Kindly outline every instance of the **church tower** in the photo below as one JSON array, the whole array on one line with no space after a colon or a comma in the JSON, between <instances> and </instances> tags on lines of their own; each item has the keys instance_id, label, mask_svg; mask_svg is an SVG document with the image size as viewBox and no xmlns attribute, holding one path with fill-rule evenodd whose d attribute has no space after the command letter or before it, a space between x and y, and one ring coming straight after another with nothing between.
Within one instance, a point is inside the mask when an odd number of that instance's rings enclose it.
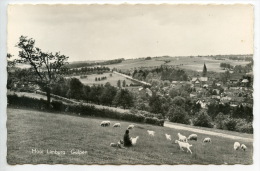
<instances>
[{"instance_id":1,"label":"church tower","mask_svg":"<svg viewBox=\"0 0 260 171\"><path fill-rule=\"evenodd\" d=\"M205 64L205 61L204 63L203 72L202 73L202 77L206 77L207 75L207 68Z\"/></svg>"}]
</instances>

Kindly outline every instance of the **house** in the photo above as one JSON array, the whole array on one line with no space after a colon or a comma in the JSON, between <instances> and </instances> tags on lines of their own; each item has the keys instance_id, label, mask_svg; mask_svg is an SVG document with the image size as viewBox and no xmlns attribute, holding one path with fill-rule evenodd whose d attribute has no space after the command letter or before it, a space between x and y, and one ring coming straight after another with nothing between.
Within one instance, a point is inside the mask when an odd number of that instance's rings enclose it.
<instances>
[{"instance_id":1,"label":"house","mask_svg":"<svg viewBox=\"0 0 260 171\"><path fill-rule=\"evenodd\" d=\"M192 84L196 87L201 87L206 84L208 83L208 77L193 77L191 81Z\"/></svg>"}]
</instances>

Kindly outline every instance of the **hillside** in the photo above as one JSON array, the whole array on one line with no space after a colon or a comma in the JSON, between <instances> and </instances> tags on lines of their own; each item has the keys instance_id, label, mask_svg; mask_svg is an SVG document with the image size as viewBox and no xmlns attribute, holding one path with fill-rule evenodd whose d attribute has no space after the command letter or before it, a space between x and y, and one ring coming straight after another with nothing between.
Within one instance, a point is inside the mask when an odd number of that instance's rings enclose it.
<instances>
[{"instance_id":1,"label":"hillside","mask_svg":"<svg viewBox=\"0 0 260 171\"><path fill-rule=\"evenodd\" d=\"M245 143L248 147L248 151L234 151L233 146L234 140L216 136L210 136L213 142L209 144L203 144L202 140L206 135L198 133L198 142L189 142L193 145L191 148L192 154L187 153L180 150L177 144L172 143L177 137L177 133L180 132L186 136L193 132L143 124L135 124L135 128L129 132L131 137L140 136L136 146L126 149L116 149L109 146L110 142L116 142L123 137L124 132L127 126L132 123L120 121L122 127L118 128L107 127L109 128L100 127L100 123L104 118L81 117L56 113L50 113L24 109L7 108L8 117L7 127L8 131L7 150L8 150L7 163L12 164L38 163L55 164L59 163L68 164L159 164L252 164L252 156L253 150L252 143L240 141L241 143ZM147 129L155 131L155 137L149 137L147 133ZM47 149L60 152L60 155L54 154L46 154ZM87 152L84 154L71 154L71 150L77 151L78 150ZM43 154L36 154L32 153L32 149L43 150ZM172 141L166 141L165 133L172 135ZM119 121L115 120L111 120L112 124ZM61 151L65 151L64 156Z\"/></svg>"}]
</instances>

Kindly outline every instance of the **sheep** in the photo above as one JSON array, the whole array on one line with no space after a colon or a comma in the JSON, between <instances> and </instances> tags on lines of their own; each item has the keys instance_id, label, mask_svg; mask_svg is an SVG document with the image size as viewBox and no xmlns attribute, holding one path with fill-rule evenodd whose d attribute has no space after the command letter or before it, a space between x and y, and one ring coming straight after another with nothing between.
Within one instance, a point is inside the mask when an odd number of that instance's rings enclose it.
<instances>
[{"instance_id":1,"label":"sheep","mask_svg":"<svg viewBox=\"0 0 260 171\"><path fill-rule=\"evenodd\" d=\"M240 147L241 149L245 151L247 148L245 144L242 144Z\"/></svg>"},{"instance_id":2,"label":"sheep","mask_svg":"<svg viewBox=\"0 0 260 171\"><path fill-rule=\"evenodd\" d=\"M134 125L132 124L130 125L129 125L127 129L130 130L128 129L133 129L134 127Z\"/></svg>"},{"instance_id":3,"label":"sheep","mask_svg":"<svg viewBox=\"0 0 260 171\"><path fill-rule=\"evenodd\" d=\"M189 134L188 140L193 140L197 141L197 134L191 134L190 136Z\"/></svg>"},{"instance_id":4,"label":"sheep","mask_svg":"<svg viewBox=\"0 0 260 171\"><path fill-rule=\"evenodd\" d=\"M122 125L120 123L116 123L112 126L115 127L120 127Z\"/></svg>"},{"instance_id":5,"label":"sheep","mask_svg":"<svg viewBox=\"0 0 260 171\"><path fill-rule=\"evenodd\" d=\"M137 141L139 138L139 136L138 136L134 138L131 137L130 139L132 143L132 145L136 145Z\"/></svg>"},{"instance_id":6,"label":"sheep","mask_svg":"<svg viewBox=\"0 0 260 171\"><path fill-rule=\"evenodd\" d=\"M182 142L178 140L176 140L175 143L178 143L181 150L184 151L183 148L186 148L188 153L189 151L192 155L192 150L191 152L190 148L192 145L186 142Z\"/></svg>"},{"instance_id":7,"label":"sheep","mask_svg":"<svg viewBox=\"0 0 260 171\"><path fill-rule=\"evenodd\" d=\"M203 142L203 143L207 143L211 142L211 138L208 137L204 139Z\"/></svg>"},{"instance_id":8,"label":"sheep","mask_svg":"<svg viewBox=\"0 0 260 171\"><path fill-rule=\"evenodd\" d=\"M167 134L165 134L166 138L166 139L171 141L171 135Z\"/></svg>"},{"instance_id":9,"label":"sheep","mask_svg":"<svg viewBox=\"0 0 260 171\"><path fill-rule=\"evenodd\" d=\"M240 147L240 143L239 142L235 142L234 145L234 150L238 150Z\"/></svg>"},{"instance_id":10,"label":"sheep","mask_svg":"<svg viewBox=\"0 0 260 171\"><path fill-rule=\"evenodd\" d=\"M102 121L100 125L103 127L110 126L110 121Z\"/></svg>"},{"instance_id":11,"label":"sheep","mask_svg":"<svg viewBox=\"0 0 260 171\"><path fill-rule=\"evenodd\" d=\"M122 148L126 148L121 145L124 143L123 140L120 140L116 143L110 143L110 146L113 147Z\"/></svg>"},{"instance_id":12,"label":"sheep","mask_svg":"<svg viewBox=\"0 0 260 171\"><path fill-rule=\"evenodd\" d=\"M147 131L150 136L154 136L155 134L155 132L150 130L147 130Z\"/></svg>"},{"instance_id":13,"label":"sheep","mask_svg":"<svg viewBox=\"0 0 260 171\"><path fill-rule=\"evenodd\" d=\"M187 142L187 140L186 136L182 135L183 134L178 133L179 141L186 142Z\"/></svg>"}]
</instances>

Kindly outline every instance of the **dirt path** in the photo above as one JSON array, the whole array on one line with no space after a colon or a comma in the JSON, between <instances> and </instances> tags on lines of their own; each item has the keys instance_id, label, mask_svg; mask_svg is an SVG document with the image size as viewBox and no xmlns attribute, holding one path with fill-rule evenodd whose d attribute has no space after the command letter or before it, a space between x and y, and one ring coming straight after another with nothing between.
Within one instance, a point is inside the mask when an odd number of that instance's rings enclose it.
<instances>
[{"instance_id":1,"label":"dirt path","mask_svg":"<svg viewBox=\"0 0 260 171\"><path fill-rule=\"evenodd\" d=\"M218 136L231 139L238 140L242 140L248 142L253 142L253 138L248 138L237 136L221 133L216 132L212 131L203 130L194 128L191 128L179 125L175 125L174 123L165 122L164 125L164 127L172 128L174 129L185 130L197 133L205 134L210 135Z\"/></svg>"}]
</instances>

